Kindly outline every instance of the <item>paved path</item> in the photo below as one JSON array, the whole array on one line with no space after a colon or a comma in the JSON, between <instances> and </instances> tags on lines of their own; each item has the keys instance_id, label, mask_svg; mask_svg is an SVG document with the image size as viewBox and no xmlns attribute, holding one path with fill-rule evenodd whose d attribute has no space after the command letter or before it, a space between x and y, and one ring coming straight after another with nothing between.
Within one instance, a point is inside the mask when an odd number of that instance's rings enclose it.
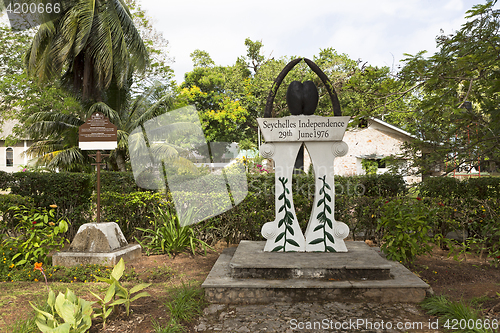
<instances>
[{"instance_id":1,"label":"paved path","mask_svg":"<svg viewBox=\"0 0 500 333\"><path fill-rule=\"evenodd\" d=\"M254 333L265 332L290 333L295 332L417 332L425 333L432 332L443 332L435 328L437 319L427 315L416 305L408 304L342 303L332 302L323 304L301 303L292 304L278 303L263 305L235 305L211 304L204 311L204 315L195 327L195 332L250 332ZM439 322L441 330L444 323Z\"/></svg>"}]
</instances>

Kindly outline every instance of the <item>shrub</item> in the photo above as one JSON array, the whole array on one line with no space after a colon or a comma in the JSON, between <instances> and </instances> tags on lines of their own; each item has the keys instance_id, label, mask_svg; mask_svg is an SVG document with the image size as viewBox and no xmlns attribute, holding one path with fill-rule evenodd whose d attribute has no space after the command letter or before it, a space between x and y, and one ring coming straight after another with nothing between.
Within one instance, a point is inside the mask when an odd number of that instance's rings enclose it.
<instances>
[{"instance_id":1,"label":"shrub","mask_svg":"<svg viewBox=\"0 0 500 333\"><path fill-rule=\"evenodd\" d=\"M10 173L4 171L0 171L0 190L6 190L10 187L10 183L11 179Z\"/></svg>"},{"instance_id":2,"label":"shrub","mask_svg":"<svg viewBox=\"0 0 500 333\"><path fill-rule=\"evenodd\" d=\"M2 222L0 232L0 234L8 233L16 225L13 211L8 209L14 206L34 207L33 199L30 197L25 197L20 195L12 194L5 194L0 196L0 214Z\"/></svg>"},{"instance_id":3,"label":"shrub","mask_svg":"<svg viewBox=\"0 0 500 333\"><path fill-rule=\"evenodd\" d=\"M132 172L124 172L106 171L102 170L100 176L101 192L114 192L126 194L143 190L138 187L136 183ZM93 176L94 188L96 185L96 173Z\"/></svg>"},{"instance_id":4,"label":"shrub","mask_svg":"<svg viewBox=\"0 0 500 333\"><path fill-rule=\"evenodd\" d=\"M11 193L32 198L35 206L42 207L47 207L52 204L56 204L58 207L56 214L57 218L64 216L72 223L68 233L68 237L74 236L80 225L90 221L91 196L94 188L90 174L71 173L65 172L57 173L35 172L19 172L12 175L13 179L11 186Z\"/></svg>"},{"instance_id":5,"label":"shrub","mask_svg":"<svg viewBox=\"0 0 500 333\"><path fill-rule=\"evenodd\" d=\"M496 177L490 177L472 178L461 181L452 177L429 177L420 183L419 187L421 195L436 198L452 198L475 199L486 199L495 198L500 199L500 178Z\"/></svg>"},{"instance_id":6,"label":"shrub","mask_svg":"<svg viewBox=\"0 0 500 333\"><path fill-rule=\"evenodd\" d=\"M435 214L422 202L420 198L407 200L399 198L384 203L379 220L378 229L383 232L382 242L383 242L381 249L386 253L388 258L392 260L407 262L412 262L416 256L430 252L432 248L428 243L433 239L429 236L430 224L430 218Z\"/></svg>"},{"instance_id":7,"label":"shrub","mask_svg":"<svg viewBox=\"0 0 500 333\"><path fill-rule=\"evenodd\" d=\"M154 211L159 208L163 208L171 210L173 206L170 200L160 193L146 192L135 192L124 194L113 192L105 192L101 194L101 221L116 222L120 227L127 240L132 240L135 236L139 236L136 231L136 228L148 228L150 221L154 219Z\"/></svg>"},{"instance_id":8,"label":"shrub","mask_svg":"<svg viewBox=\"0 0 500 333\"><path fill-rule=\"evenodd\" d=\"M59 250L65 245L66 239L63 235L68 229L68 222L62 218L57 219L55 216L55 209L46 210L48 209L29 208L23 206L19 207L13 207L14 217L18 222L15 228L14 236L10 236L2 241L2 248L11 250L13 255L10 260L17 266L29 263L41 262L48 263L48 253ZM6 264L5 258L3 263Z\"/></svg>"}]
</instances>

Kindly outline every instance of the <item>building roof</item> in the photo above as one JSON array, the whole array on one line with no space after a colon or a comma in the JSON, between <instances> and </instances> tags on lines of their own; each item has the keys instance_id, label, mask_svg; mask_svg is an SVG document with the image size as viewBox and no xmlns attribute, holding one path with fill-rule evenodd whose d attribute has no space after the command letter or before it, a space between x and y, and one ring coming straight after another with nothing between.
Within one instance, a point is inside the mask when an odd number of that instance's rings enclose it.
<instances>
[{"instance_id":1,"label":"building roof","mask_svg":"<svg viewBox=\"0 0 500 333\"><path fill-rule=\"evenodd\" d=\"M377 118L372 118L374 117L370 118L370 122L373 124L374 123L387 128L398 133L399 134L406 136L413 139L418 139L416 136L396 126L390 124L384 121Z\"/></svg>"}]
</instances>

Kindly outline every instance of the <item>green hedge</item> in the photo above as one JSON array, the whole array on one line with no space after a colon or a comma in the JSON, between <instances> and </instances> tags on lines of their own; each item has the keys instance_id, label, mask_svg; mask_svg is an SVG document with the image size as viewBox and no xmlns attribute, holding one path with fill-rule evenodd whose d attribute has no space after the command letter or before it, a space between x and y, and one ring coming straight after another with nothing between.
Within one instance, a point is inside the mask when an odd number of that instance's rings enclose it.
<instances>
[{"instance_id":1,"label":"green hedge","mask_svg":"<svg viewBox=\"0 0 500 333\"><path fill-rule=\"evenodd\" d=\"M114 192L105 192L101 194L101 221L118 223L124 235L128 241L133 240L134 236L138 236L135 228L150 228L150 222L154 217L154 211L159 208L168 209L174 209L171 200L161 193L147 192L118 193Z\"/></svg>"},{"instance_id":2,"label":"green hedge","mask_svg":"<svg viewBox=\"0 0 500 333\"><path fill-rule=\"evenodd\" d=\"M425 179L419 186L420 192L422 196L437 198L469 198L480 199L480 200L493 198L500 199L500 177L491 177L471 178L463 180L459 180L453 177L430 177Z\"/></svg>"},{"instance_id":3,"label":"green hedge","mask_svg":"<svg viewBox=\"0 0 500 333\"><path fill-rule=\"evenodd\" d=\"M138 187L136 183L132 172L120 172L106 171L102 170L100 174L101 192L107 192L130 193L143 190ZM97 180L96 175L97 174L93 174L94 188Z\"/></svg>"},{"instance_id":4,"label":"green hedge","mask_svg":"<svg viewBox=\"0 0 500 333\"><path fill-rule=\"evenodd\" d=\"M1 231L0 234L7 233L11 228L15 227L16 223L13 217L13 215L9 208L15 206L23 206L30 207L34 206L33 199L29 197L26 197L14 194L5 194L0 196L0 208L1 224L1 228L6 230Z\"/></svg>"},{"instance_id":5,"label":"green hedge","mask_svg":"<svg viewBox=\"0 0 500 333\"><path fill-rule=\"evenodd\" d=\"M68 233L70 237L74 235L78 229L80 225L89 221L91 214L91 197L93 190L92 176L89 174L63 172L59 173L31 172L20 172L12 174L10 183L11 193L32 198L35 205L39 207L47 207L52 204L58 205L57 213L57 217L66 216L71 223Z\"/></svg>"},{"instance_id":6,"label":"green hedge","mask_svg":"<svg viewBox=\"0 0 500 333\"><path fill-rule=\"evenodd\" d=\"M5 190L9 188L10 184L11 177L10 173L8 173L4 171L0 171L0 190Z\"/></svg>"}]
</instances>

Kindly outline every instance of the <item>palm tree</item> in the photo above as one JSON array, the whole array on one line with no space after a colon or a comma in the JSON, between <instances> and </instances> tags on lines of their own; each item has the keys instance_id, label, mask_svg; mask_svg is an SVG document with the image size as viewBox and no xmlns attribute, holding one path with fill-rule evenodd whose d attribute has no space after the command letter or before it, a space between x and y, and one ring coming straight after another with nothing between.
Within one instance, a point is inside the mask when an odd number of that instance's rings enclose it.
<instances>
[{"instance_id":1,"label":"palm tree","mask_svg":"<svg viewBox=\"0 0 500 333\"><path fill-rule=\"evenodd\" d=\"M28 73L40 82L46 82L54 78L61 78L62 85L81 96L84 101L108 102L113 108L118 108L120 101L118 96L113 102L113 95L120 95L116 92L123 89L128 92L131 82L131 75L134 70L142 71L146 68L148 61L148 56L146 48L134 24L130 13L123 0L71 0L71 4L59 19L42 24L34 37L28 50L25 55L25 62Z\"/></svg>"},{"instance_id":2,"label":"palm tree","mask_svg":"<svg viewBox=\"0 0 500 333\"><path fill-rule=\"evenodd\" d=\"M117 126L118 147L111 153L108 163L113 170L126 171L126 161L128 157L128 137L131 132L148 120L168 111L173 99L169 93L157 99L154 87L149 91L137 97L120 110L115 110L103 102L94 103L87 111L77 115L69 115L58 111L38 112L29 117L26 122L26 134L37 141L25 151L27 155L35 159L38 166L44 166L50 170L80 171L89 169L91 161L87 151L81 151L78 147L78 128L95 112L100 112L107 116L113 124Z\"/></svg>"}]
</instances>

